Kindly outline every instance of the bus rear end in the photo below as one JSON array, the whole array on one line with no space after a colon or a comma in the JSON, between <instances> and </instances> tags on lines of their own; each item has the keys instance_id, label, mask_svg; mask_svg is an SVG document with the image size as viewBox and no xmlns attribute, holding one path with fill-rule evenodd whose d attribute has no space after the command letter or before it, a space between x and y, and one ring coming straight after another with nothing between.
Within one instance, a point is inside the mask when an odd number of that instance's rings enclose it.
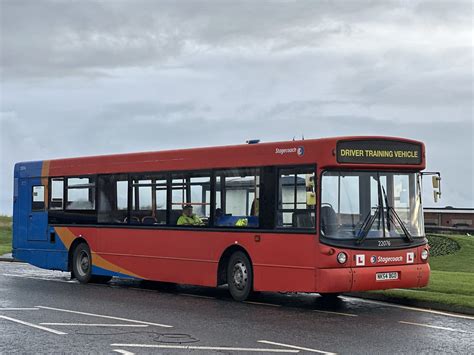
<instances>
[{"instance_id":1,"label":"bus rear end","mask_svg":"<svg viewBox=\"0 0 474 355\"><path fill-rule=\"evenodd\" d=\"M429 250L424 232L423 215L421 200L421 171L424 167L424 147L422 143L413 141L388 139L367 139L359 138L338 141L333 151L334 160L320 168L320 214L319 224L320 238L316 277L316 290L323 294L396 288L413 288L426 286L429 281L430 270L428 262Z\"/></svg>"}]
</instances>

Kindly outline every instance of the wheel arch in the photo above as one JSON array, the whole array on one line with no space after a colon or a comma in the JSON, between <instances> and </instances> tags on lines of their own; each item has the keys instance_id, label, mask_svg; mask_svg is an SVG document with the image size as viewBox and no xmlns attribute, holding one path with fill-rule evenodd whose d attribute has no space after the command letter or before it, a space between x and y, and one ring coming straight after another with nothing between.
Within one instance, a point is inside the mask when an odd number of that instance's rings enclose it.
<instances>
[{"instance_id":1,"label":"wheel arch","mask_svg":"<svg viewBox=\"0 0 474 355\"><path fill-rule=\"evenodd\" d=\"M233 253L240 251L244 253L248 258L251 264L253 270L253 263L252 259L250 255L246 249L240 245L231 245L225 249L221 256L219 260L217 274L217 286L222 285L227 283L227 266L230 258Z\"/></svg>"}]
</instances>

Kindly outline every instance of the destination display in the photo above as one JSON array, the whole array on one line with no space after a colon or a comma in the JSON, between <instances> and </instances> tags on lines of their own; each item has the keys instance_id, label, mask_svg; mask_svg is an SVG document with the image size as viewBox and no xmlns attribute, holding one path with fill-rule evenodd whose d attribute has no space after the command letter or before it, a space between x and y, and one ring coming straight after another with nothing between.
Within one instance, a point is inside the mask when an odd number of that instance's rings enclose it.
<instances>
[{"instance_id":1,"label":"destination display","mask_svg":"<svg viewBox=\"0 0 474 355\"><path fill-rule=\"evenodd\" d=\"M415 165L422 163L422 148L420 144L397 141L381 140L354 140L352 141L339 141L336 148L337 162L342 163L380 164Z\"/></svg>"}]
</instances>

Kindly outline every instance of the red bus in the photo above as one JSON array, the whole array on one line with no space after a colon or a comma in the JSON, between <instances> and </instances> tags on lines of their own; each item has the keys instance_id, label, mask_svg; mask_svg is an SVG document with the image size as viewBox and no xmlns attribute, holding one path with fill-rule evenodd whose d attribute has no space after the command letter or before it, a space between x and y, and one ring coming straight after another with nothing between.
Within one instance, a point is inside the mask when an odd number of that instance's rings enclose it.
<instances>
[{"instance_id":1,"label":"red bus","mask_svg":"<svg viewBox=\"0 0 474 355\"><path fill-rule=\"evenodd\" d=\"M424 232L421 198L421 172L425 167L425 148L423 143L400 138L380 137L342 137L319 139L88 157L19 163L14 166L14 190L13 257L42 268L68 271L81 282L107 282L112 276L206 286L227 284L234 300L245 300L252 291L316 292L325 295L378 289L423 287L429 282L428 247Z\"/></svg>"}]
</instances>

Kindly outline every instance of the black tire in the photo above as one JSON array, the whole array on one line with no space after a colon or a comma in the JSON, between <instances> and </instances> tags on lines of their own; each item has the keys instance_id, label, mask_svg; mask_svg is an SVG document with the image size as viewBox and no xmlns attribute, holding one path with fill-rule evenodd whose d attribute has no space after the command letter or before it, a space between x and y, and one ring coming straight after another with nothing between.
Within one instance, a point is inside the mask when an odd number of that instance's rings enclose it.
<instances>
[{"instance_id":1,"label":"black tire","mask_svg":"<svg viewBox=\"0 0 474 355\"><path fill-rule=\"evenodd\" d=\"M73 254L72 263L72 268L75 278L81 283L87 283L91 281L92 277L92 261L91 254L89 246L85 243L80 243L74 250Z\"/></svg>"},{"instance_id":2,"label":"black tire","mask_svg":"<svg viewBox=\"0 0 474 355\"><path fill-rule=\"evenodd\" d=\"M230 258L227 268L227 278L230 295L237 301L243 301L247 299L253 290L253 271L251 263L246 254L240 251L236 251Z\"/></svg>"}]
</instances>

